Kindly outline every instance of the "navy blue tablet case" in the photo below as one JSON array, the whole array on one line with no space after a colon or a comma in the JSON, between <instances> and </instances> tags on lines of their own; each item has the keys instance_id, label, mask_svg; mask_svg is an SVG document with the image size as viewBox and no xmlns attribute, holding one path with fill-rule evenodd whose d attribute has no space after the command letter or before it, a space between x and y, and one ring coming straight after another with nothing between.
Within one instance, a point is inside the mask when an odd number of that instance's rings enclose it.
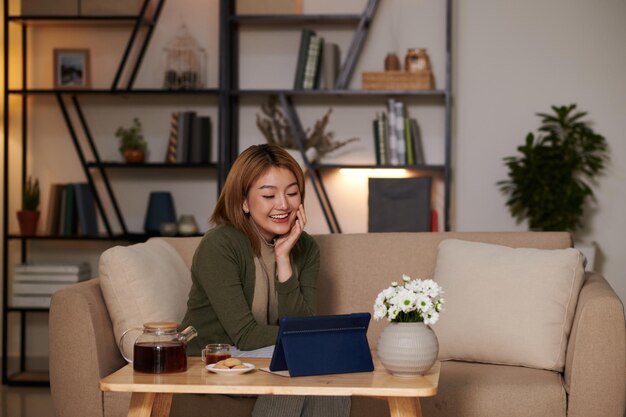
<instances>
[{"instance_id":1,"label":"navy blue tablet case","mask_svg":"<svg viewBox=\"0 0 626 417\"><path fill-rule=\"evenodd\" d=\"M366 335L371 317L370 313L356 313L352 314L306 317L284 317L280 319L277 341L270 365L270 371L289 371L290 376L301 376L373 371L374 367L371 354Z\"/></svg>"}]
</instances>

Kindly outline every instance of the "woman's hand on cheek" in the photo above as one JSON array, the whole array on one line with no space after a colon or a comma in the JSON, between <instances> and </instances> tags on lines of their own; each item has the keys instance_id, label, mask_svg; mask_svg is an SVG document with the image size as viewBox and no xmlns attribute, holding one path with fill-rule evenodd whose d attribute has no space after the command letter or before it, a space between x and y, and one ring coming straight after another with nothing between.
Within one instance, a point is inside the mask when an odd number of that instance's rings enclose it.
<instances>
[{"instance_id":1,"label":"woman's hand on cheek","mask_svg":"<svg viewBox=\"0 0 626 417\"><path fill-rule=\"evenodd\" d=\"M291 250L299 238L303 230L306 223L306 218L302 204L301 203L295 215L295 219L291 228L287 234L281 236L276 240L275 247L275 252L276 256L284 255L288 256Z\"/></svg>"},{"instance_id":2,"label":"woman's hand on cheek","mask_svg":"<svg viewBox=\"0 0 626 417\"><path fill-rule=\"evenodd\" d=\"M288 233L279 237L275 243L275 255L277 263L277 269L279 281L284 282L290 277L292 272L289 257L290 253L303 231L306 223L306 218L302 204L301 204L298 209L294 223L292 227Z\"/></svg>"}]
</instances>

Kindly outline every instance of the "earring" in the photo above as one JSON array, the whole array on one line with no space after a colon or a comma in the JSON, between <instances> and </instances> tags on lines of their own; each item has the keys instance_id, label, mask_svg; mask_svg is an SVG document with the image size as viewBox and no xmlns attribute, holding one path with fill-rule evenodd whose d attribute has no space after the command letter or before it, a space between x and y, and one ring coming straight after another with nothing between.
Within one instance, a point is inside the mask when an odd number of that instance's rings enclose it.
<instances>
[{"instance_id":1,"label":"earring","mask_svg":"<svg viewBox=\"0 0 626 417\"><path fill-rule=\"evenodd\" d=\"M243 210L245 214L249 214L249 210L245 209Z\"/></svg>"}]
</instances>

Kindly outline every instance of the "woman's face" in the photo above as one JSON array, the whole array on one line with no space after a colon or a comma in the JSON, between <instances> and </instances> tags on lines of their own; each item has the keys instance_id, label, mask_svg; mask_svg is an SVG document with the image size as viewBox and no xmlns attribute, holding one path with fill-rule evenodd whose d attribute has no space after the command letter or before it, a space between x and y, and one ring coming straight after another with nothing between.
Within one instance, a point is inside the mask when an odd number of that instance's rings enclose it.
<instances>
[{"instance_id":1,"label":"woman's face","mask_svg":"<svg viewBox=\"0 0 626 417\"><path fill-rule=\"evenodd\" d=\"M302 200L295 176L291 171L285 168L271 167L265 174L261 176L252 184L244 201L243 206L244 212L249 212L252 219L258 228L263 238L270 242L276 236L288 233L295 220L297 212Z\"/></svg>"}]
</instances>

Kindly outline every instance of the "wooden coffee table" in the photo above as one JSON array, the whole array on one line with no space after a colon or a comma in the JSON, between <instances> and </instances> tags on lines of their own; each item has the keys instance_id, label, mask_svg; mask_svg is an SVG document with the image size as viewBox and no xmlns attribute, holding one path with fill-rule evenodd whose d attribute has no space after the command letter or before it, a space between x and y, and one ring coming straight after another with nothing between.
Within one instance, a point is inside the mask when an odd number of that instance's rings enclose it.
<instances>
[{"instance_id":1,"label":"wooden coffee table","mask_svg":"<svg viewBox=\"0 0 626 417\"><path fill-rule=\"evenodd\" d=\"M200 358L190 356L188 370L183 373L153 375L135 372L131 364L100 380L101 391L132 392L128 417L169 417L173 394L185 393L206 394L298 395L353 396L382 397L387 399L392 417L422 416L419 398L433 396L437 393L440 368L438 361L426 375L413 378L394 377L387 372L373 351L375 368L374 372L339 374L292 378L275 375L258 370L259 367L269 367L270 358L241 358L246 362L255 364L257 369L242 375L217 375L206 370Z\"/></svg>"}]
</instances>

